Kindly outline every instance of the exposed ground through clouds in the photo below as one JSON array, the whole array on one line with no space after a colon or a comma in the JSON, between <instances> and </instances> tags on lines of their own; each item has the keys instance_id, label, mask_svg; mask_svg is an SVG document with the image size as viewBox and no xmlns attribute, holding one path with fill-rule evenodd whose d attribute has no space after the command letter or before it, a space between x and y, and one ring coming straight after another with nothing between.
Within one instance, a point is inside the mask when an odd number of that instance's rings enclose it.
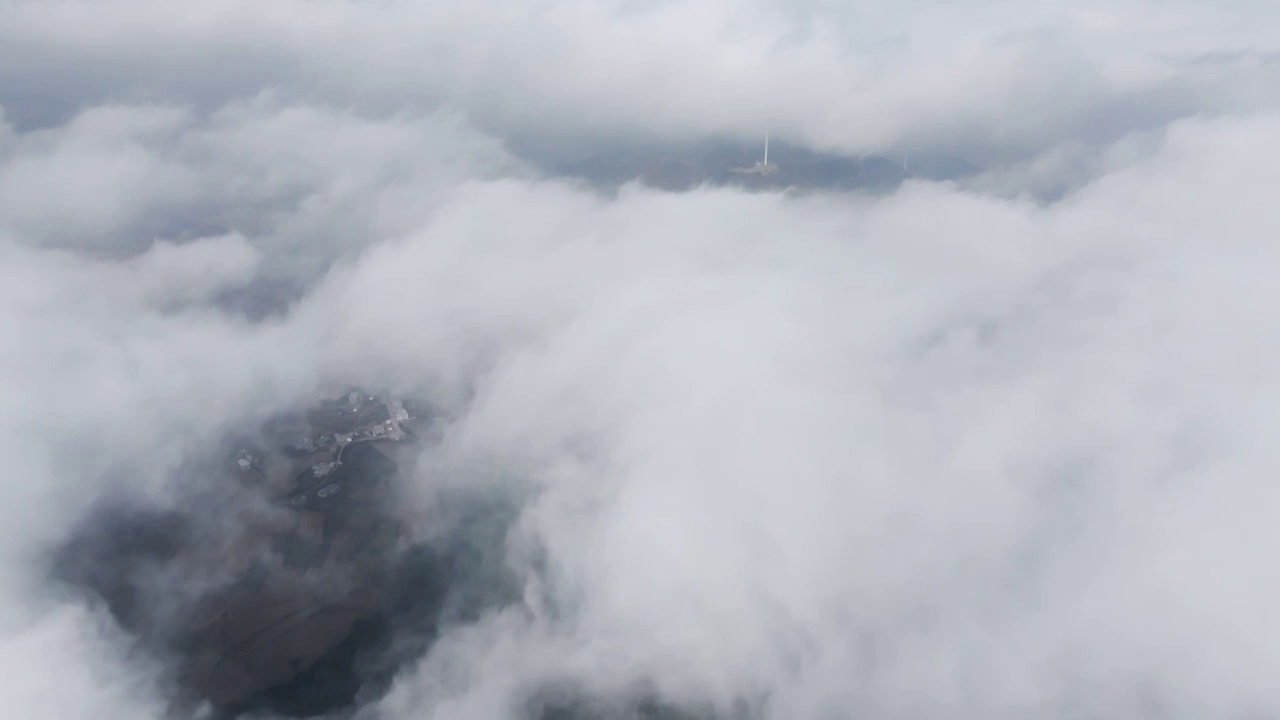
<instances>
[{"instance_id":1,"label":"exposed ground through clouds","mask_svg":"<svg viewBox=\"0 0 1280 720\"><path fill-rule=\"evenodd\" d=\"M27 718L158 718L170 700L163 667L99 610L47 583L46 558L104 498L171 507L186 495L173 471L252 417L309 401L335 383L379 384L428 397L450 419L405 486L417 540L436 541L450 524L457 490L513 500L520 512L487 558L519 581L520 599L456 622L365 711L384 717L524 717L553 688L571 687L610 715L640 696L700 713L770 717L1233 717L1280 712L1275 531L1280 338L1275 330L1277 69L1280 21L1267 4L913 3L477 3L433 9L402 3L207 3L180 11L142 0L103 4L41 0L0 5L0 452L6 460L0 565L0 704ZM710 186L674 194L634 184L606 194L524 160L511 137L584 137L603 149L754 141L767 129L786 142L831 154L959 158L976 170L954 183L912 179L890 192L783 193Z\"/></svg>"}]
</instances>

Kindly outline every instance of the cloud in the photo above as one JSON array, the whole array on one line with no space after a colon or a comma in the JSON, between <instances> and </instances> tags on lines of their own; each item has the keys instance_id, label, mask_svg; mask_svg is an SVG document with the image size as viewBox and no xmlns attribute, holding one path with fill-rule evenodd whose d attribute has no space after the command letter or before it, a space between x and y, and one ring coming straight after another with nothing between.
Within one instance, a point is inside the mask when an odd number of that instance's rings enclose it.
<instances>
[{"instance_id":1,"label":"cloud","mask_svg":"<svg viewBox=\"0 0 1280 720\"><path fill-rule=\"evenodd\" d=\"M1267 467L1266 418L1224 418L1241 377L1267 381L1271 346L1256 331L1263 296L1226 288L1264 288L1269 227L1235 219L1264 217L1270 169L1245 151L1275 127L1275 117L1174 126L1159 151L1052 207L1020 204L919 184L874 204L827 197L787 200L708 191L681 196L634 191L611 203L571 201L558 186L486 186L453 211L467 221L372 253L343 283L343 305L368 292L350 327L336 326L335 348L376 346L379 362L409 364L447 342L432 327L419 346L399 339L422 327L407 314L385 313L376 327L363 322L408 287L410 273L438 292L427 305L472 330L476 346L501 348L472 407L441 450L473 458L504 457L546 488L525 522L563 575L552 602L577 608L552 644L537 621L512 641L509 616L496 616L486 653L446 646L438 663L467 662L465 693L450 700L480 713L515 676L529 682L557 669L612 689L627 679L655 681L672 697L719 702L766 694L780 716L872 709L885 713L985 712L1002 707L1058 718L1074 705L1137 713L1149 693L1189 713L1237 711L1268 699L1259 685L1229 690L1197 674L1188 648L1253 639L1199 623L1217 616L1257 627L1239 595L1201 592L1198 561L1165 543L1218 545L1236 511L1197 513L1189 492L1260 499L1270 493L1250 468ZM430 276L488 277L484 287L467 294ZM1179 558L1177 576L1148 572L1166 551ZM527 668L509 656L560 649ZM476 208L531 208L480 219ZM429 664L419 680L433 685L442 669ZM1207 226L1228 232L1206 245ZM1226 655L1223 676L1240 671Z\"/></svg>"},{"instance_id":2,"label":"cloud","mask_svg":"<svg viewBox=\"0 0 1280 720\"><path fill-rule=\"evenodd\" d=\"M1274 252L1275 23L1258 3L1168 7L1138 0L1060 9L981 3L511 3L495 0L458 7L324 1L262 7L222 0L177 12L145 0L98 4L45 0L0 8L0 446L9 467L0 549L0 697L19 711L153 718L170 698L160 661L140 657L101 613L50 588L46 556L97 503L126 496L174 506L191 491L176 471L234 427L348 381L425 394L449 419L405 490L417 537L438 537L451 520L450 491L483 489L514 502L518 517L478 552L518 582L520 599L455 623L368 708L392 717L519 717L531 695L563 685L617 704L649 693L677 706L772 717L1067 716L1202 717L1276 712L1275 585L1267 575L1279 341L1270 330ZM608 196L532 170L505 148L521 132L607 137L626 143L755 136L764 127L806 147L856 153L915 148L972 158L983 170L963 183L909 181L889 195L756 193L709 187L669 194L631 184Z\"/></svg>"},{"instance_id":3,"label":"cloud","mask_svg":"<svg viewBox=\"0 0 1280 720\"><path fill-rule=\"evenodd\" d=\"M572 133L675 135L725 134L755 139L766 126L789 138L855 153L912 147L962 152L984 160L1029 153L1067 139L1108 140L1181 117L1261 100L1260 84L1274 78L1274 64L1256 61L1275 49L1264 7L1242 3L1213 7L1170 6L1142 0L1051 8L1004 2L962 3L912 2L886 9L874 3L666 2L520 3L492 0L456 8L426 8L417 3L293 2L266 13L252 3L222 0L180 14L150 0L131 0L108 9L72 0L19 4L6 8L5 85L36 123L90 103L178 96L205 108L270 87L310 101L352 103L389 113L405 106L454 106L503 133L519 128ZM1235 54L1237 62L1197 62L1208 53Z\"/></svg>"}]
</instances>

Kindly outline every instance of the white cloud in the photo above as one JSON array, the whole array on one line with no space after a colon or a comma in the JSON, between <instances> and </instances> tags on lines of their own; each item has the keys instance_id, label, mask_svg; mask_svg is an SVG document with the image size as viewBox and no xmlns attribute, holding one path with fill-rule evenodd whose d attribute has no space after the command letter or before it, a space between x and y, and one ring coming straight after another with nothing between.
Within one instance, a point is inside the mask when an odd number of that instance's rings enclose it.
<instances>
[{"instance_id":1,"label":"white cloud","mask_svg":"<svg viewBox=\"0 0 1280 720\"><path fill-rule=\"evenodd\" d=\"M857 153L913 145L993 157L1029 151L1069 138L1112 139L1127 130L1147 128L1179 115L1216 111L1262 99L1258 83L1274 80L1273 62L1244 74L1239 67L1193 63L1205 53L1240 54L1248 63L1277 50L1268 7L1241 3L1206 6L1133 0L1062 7L1021 3L875 3L657 2L527 3L505 0L427 7L417 3L299 2L279 4L269 12L240 0L222 0L179 12L152 0L135 0L109 8L74 0L15 4L6 9L5 75L14 95L64 107L110 99L175 95L206 106L267 87L322 101L335 98L385 110L405 106L456 105L496 128L539 127L581 132L720 133L754 138L769 125L779 134Z\"/></svg>"},{"instance_id":2,"label":"white cloud","mask_svg":"<svg viewBox=\"0 0 1280 720\"><path fill-rule=\"evenodd\" d=\"M526 588L525 602L449 632L382 702L390 717L502 717L543 681L567 679L612 695L646 681L675 702L765 701L766 717L899 716L1227 716L1280 709L1271 679L1280 665L1269 555L1280 339L1272 332L1276 113L1271 55L1280 36L1267 6L942 4L676 2L441 6L331 2L261 6L222 0L175 12L141 0L106 6L57 0L0 8L0 270L0 446L10 470L0 531L0 695L14 711L153 717L158 705L154 666L108 661L122 644L91 611L47 604L40 560L86 506L118 492L172 497L170 470L243 417L309 397L326 381L378 382L428 391L456 417L421 468L409 504L429 518L442 486L533 487L506 551ZM506 134L549 125L575 132L751 135L766 124L797 141L861 152L908 142L987 158L990 167L963 186L910 181L890 196L752 194L711 187L676 195L629 186L612 198L533 174L501 148ZM225 296L291 282L289 312L261 322L225 310ZM30 95L38 85L68 116L58 120ZM65 667L54 705L43 677Z\"/></svg>"}]
</instances>

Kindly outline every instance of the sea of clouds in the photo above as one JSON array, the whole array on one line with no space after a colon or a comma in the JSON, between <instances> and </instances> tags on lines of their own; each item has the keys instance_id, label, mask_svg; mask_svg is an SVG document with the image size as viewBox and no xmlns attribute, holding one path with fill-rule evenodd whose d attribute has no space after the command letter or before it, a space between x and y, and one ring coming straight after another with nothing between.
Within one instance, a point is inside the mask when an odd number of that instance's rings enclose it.
<instances>
[{"instance_id":1,"label":"sea of clouds","mask_svg":"<svg viewBox=\"0 0 1280 720\"><path fill-rule=\"evenodd\" d=\"M531 691L561 681L606 698L646 688L673 704L765 718L1248 718L1280 714L1280 575L1273 556L1280 541L1280 213L1280 14L1272 2L729 0L479 0L425 4L405 0L1 1L0 13L0 488L0 708L32 720L156 718L167 712L166 675L97 608L50 588L45 557L96 504L117 495L176 498L174 469L238 424L350 381L427 395L450 419L407 491L424 519L446 489L477 486L520 494L522 507L499 558L522 584L523 600L451 630L364 712L383 718L518 718ZM980 170L953 182L907 181L891 193L766 193L711 186L674 194L630 184L614 195L537 172L507 145L518 134L682 142L714 137L753 142L764 134L831 153L961 157Z\"/></svg>"}]
</instances>

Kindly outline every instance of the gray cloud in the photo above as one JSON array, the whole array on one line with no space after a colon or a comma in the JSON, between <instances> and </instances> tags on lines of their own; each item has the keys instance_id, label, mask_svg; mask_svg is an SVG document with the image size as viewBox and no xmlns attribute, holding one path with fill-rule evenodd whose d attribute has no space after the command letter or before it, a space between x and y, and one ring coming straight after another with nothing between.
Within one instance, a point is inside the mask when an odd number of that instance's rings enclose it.
<instances>
[{"instance_id":1,"label":"gray cloud","mask_svg":"<svg viewBox=\"0 0 1280 720\"><path fill-rule=\"evenodd\" d=\"M649 692L677 706L773 717L1234 717L1280 709L1269 561L1278 340L1269 331L1274 266L1275 18L1259 3L1167 7L1139 0L1066 9L1005 3L563 3L448 6L330 2L260 6L221 0L179 13L142 0L105 5L44 0L0 7L0 443L10 472L0 534L0 703L34 717L157 717L170 700L162 661L139 655L106 615L50 588L40 563L97 502L128 496L169 507L189 493L176 470L230 429L349 381L423 393L449 417L435 446L419 460L404 500L422 538L449 526L451 490L486 490L517 504L518 518L488 559L516 579L521 598L456 625L364 710L385 717L518 717L527 698L559 682L612 702ZM858 154L916 149L972 159L983 170L962 182L909 181L890 194L749 192L709 186L674 194L632 184L609 196L534 171L505 147L513 136L551 132L639 144L756 137L766 126L801 147Z\"/></svg>"},{"instance_id":2,"label":"gray cloud","mask_svg":"<svg viewBox=\"0 0 1280 720\"><path fill-rule=\"evenodd\" d=\"M513 128L657 135L725 134L755 138L765 126L798 140L857 153L915 146L967 152L983 159L1028 152L1067 139L1109 139L1177 117L1259 99L1256 83L1274 76L1270 70L1251 80L1230 68L1197 62L1207 51L1252 56L1275 45L1267 30L1268 9L1244 4L1172 8L1142 0L1061 8L1013 3L903 3L888 11L874 3L516 3L499 0L436 9L409 3L287 3L271 13L234 0L206 4L200 13L184 17L147 0L132 0L107 8L73 1L13 4L6 11L4 84L36 123L91 103L177 96L207 108L264 88L280 88L292 97L357 104L388 113L410 104L426 109L456 105L485 125L509 133Z\"/></svg>"}]
</instances>

